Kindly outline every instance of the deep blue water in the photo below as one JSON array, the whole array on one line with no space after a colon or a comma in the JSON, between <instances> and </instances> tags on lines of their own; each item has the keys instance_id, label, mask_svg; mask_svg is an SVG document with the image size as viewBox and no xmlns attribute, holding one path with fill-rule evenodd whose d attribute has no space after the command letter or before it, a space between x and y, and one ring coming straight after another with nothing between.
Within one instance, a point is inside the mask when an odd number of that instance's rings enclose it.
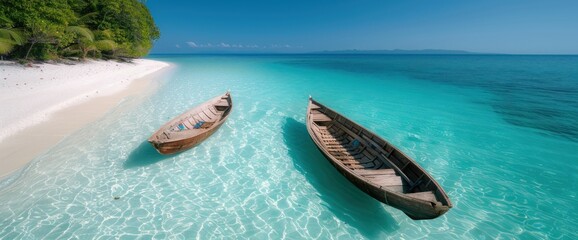
<instances>
[{"instance_id":1,"label":"deep blue water","mask_svg":"<svg viewBox=\"0 0 578 240\"><path fill-rule=\"evenodd\" d=\"M157 55L149 58L173 63L178 67L162 79L158 91L144 99L127 99L103 118L72 135L35 160L22 172L0 182L0 238L162 238L278 238L461 239L576 239L578 230L578 56L440 55L297 55L225 56ZM455 207L440 218L427 221L413 221L400 212L365 195L334 170L309 139L304 123L307 100L310 95L387 139L411 156L443 186ZM160 156L145 141L152 132L172 117L226 90L231 90L236 105L227 123L216 134L194 149L172 156Z\"/></svg>"}]
</instances>

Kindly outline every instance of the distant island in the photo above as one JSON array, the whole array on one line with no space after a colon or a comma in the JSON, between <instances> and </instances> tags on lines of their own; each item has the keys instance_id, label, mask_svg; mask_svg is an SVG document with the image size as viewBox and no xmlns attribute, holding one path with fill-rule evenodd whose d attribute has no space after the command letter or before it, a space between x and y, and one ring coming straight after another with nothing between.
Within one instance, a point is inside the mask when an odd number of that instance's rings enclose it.
<instances>
[{"instance_id":1,"label":"distant island","mask_svg":"<svg viewBox=\"0 0 578 240\"><path fill-rule=\"evenodd\" d=\"M400 49L388 50L362 50L352 49L350 50L344 50L326 51L322 51L310 52L313 54L389 54L393 55L398 54L405 54L412 55L410 54L433 55L437 54L452 55L461 55L480 54L480 53L464 51L462 50L447 50L433 49L411 50L404 50Z\"/></svg>"}]
</instances>

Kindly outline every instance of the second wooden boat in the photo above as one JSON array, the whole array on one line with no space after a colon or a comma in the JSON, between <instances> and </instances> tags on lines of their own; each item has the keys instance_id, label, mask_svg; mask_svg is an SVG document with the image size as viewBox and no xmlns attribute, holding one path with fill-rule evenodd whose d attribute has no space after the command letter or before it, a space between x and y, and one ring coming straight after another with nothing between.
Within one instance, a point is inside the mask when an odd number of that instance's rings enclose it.
<instances>
[{"instance_id":1,"label":"second wooden boat","mask_svg":"<svg viewBox=\"0 0 578 240\"><path fill-rule=\"evenodd\" d=\"M180 115L168 122L157 130L148 140L157 150L160 154L170 154L175 153L189 149L200 143L216 131L225 121L229 116L233 106L231 94L228 92L204 103Z\"/></svg>"},{"instance_id":2,"label":"second wooden boat","mask_svg":"<svg viewBox=\"0 0 578 240\"><path fill-rule=\"evenodd\" d=\"M424 219L433 219L445 213L452 207L452 203L443 189L430 175L413 160L390 143L356 123L318 102L310 98L307 113L307 129L311 138L321 152L338 171L357 187L377 200L403 211L406 215L415 220Z\"/></svg>"}]
</instances>

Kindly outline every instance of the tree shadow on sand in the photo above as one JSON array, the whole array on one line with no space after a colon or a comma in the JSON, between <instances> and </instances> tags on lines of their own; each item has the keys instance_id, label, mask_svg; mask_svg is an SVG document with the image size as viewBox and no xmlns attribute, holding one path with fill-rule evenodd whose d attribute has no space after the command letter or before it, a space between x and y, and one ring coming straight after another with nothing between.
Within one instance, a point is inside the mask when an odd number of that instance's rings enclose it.
<instances>
[{"instance_id":1,"label":"tree shadow on sand","mask_svg":"<svg viewBox=\"0 0 578 240\"><path fill-rule=\"evenodd\" d=\"M317 190L320 197L324 202L325 207L329 209L332 213L340 219L356 229L367 238L382 238L389 233L397 230L399 227L397 223L388 212L386 212L382 203L374 199L357 188L336 170L324 157L319 151L311 140L304 124L299 122L292 118L287 118L283 127L284 139L287 146L289 155L292 159L295 166L298 171L305 176L309 183Z\"/></svg>"},{"instance_id":2,"label":"tree shadow on sand","mask_svg":"<svg viewBox=\"0 0 578 240\"><path fill-rule=\"evenodd\" d=\"M171 155L163 155L157 152L154 148L148 141L144 141L129 154L128 158L123 165L124 169L147 166L148 165L154 164L162 160L176 156L175 154Z\"/></svg>"}]
</instances>

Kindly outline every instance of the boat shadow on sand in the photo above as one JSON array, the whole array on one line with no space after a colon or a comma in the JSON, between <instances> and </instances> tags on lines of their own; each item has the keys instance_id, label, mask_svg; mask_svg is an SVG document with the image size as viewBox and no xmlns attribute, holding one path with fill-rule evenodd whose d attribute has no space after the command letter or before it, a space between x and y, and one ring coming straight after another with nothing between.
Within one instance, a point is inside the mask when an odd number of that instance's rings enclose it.
<instances>
[{"instance_id":1,"label":"boat shadow on sand","mask_svg":"<svg viewBox=\"0 0 578 240\"><path fill-rule=\"evenodd\" d=\"M381 238L388 233L396 231L400 227L389 213L384 209L384 205L366 194L357 188L336 170L324 157L319 151L311 140L304 123L299 122L292 118L287 118L283 127L284 138L289 154L297 170L304 175L310 184L317 190L320 197L325 203L325 207L341 220L346 223L355 228L366 237L371 238Z\"/></svg>"},{"instance_id":2,"label":"boat shadow on sand","mask_svg":"<svg viewBox=\"0 0 578 240\"><path fill-rule=\"evenodd\" d=\"M136 148L130 153L127 159L123 164L123 168L126 169L145 166L157 163L158 162L175 156L179 154L163 155L159 153L155 150L153 146L145 140Z\"/></svg>"}]
</instances>

